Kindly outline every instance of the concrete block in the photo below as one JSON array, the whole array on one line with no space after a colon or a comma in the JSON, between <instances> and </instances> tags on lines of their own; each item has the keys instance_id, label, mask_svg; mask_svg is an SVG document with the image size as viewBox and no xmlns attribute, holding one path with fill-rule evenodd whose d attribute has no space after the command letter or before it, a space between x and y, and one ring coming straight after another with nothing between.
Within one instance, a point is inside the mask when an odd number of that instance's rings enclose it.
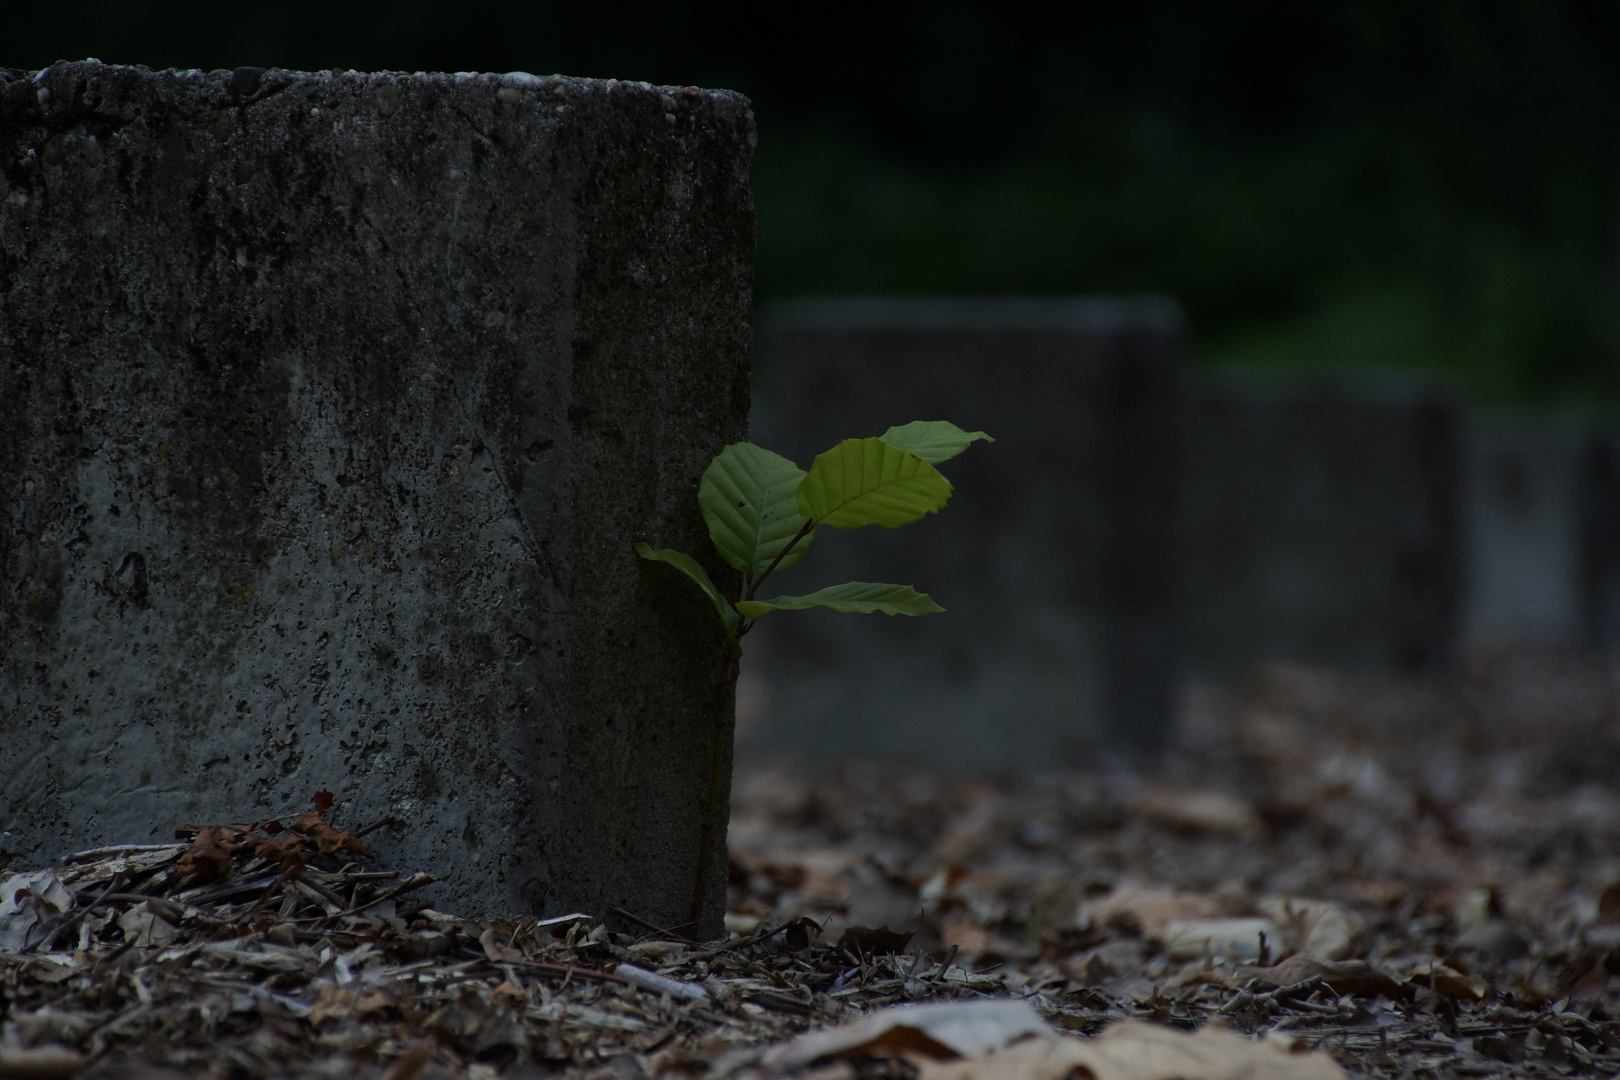
<instances>
[{"instance_id":1,"label":"concrete block","mask_svg":"<svg viewBox=\"0 0 1620 1080\"><path fill-rule=\"evenodd\" d=\"M633 555L633 539L705 550L695 484L713 453L745 434L751 343L751 111L735 94L533 76L159 72L86 62L0 75L0 482L8 523L0 535L0 861L38 862L79 845L160 838L174 824L287 813L324 786L337 793L346 824L387 812L396 822L371 837L385 862L444 873L436 899L459 909L548 912L619 905L661 925L687 920L715 738L729 739L732 692L702 598ZM704 930L718 932L725 876L723 848L711 866Z\"/></svg>"},{"instance_id":2,"label":"concrete block","mask_svg":"<svg viewBox=\"0 0 1620 1080\"><path fill-rule=\"evenodd\" d=\"M1583 645L1612 655L1620 652L1620 437L1612 429L1593 432L1582 448L1580 510L1581 539L1580 552L1582 591Z\"/></svg>"},{"instance_id":3,"label":"concrete block","mask_svg":"<svg viewBox=\"0 0 1620 1080\"><path fill-rule=\"evenodd\" d=\"M1474 424L1468 441L1467 530L1469 557L1465 641L1470 649L1556 651L1583 648L1589 639L1588 565L1585 557L1587 501L1592 438L1577 427L1509 421L1486 417Z\"/></svg>"},{"instance_id":4,"label":"concrete block","mask_svg":"<svg viewBox=\"0 0 1620 1080\"><path fill-rule=\"evenodd\" d=\"M1243 381L1201 386L1195 393L1188 439L1185 537L1186 629L1192 670L1216 677L1240 676L1256 663L1277 661L1311 663L1373 673L1436 670L1450 662L1462 630L1465 551L1463 532L1465 457L1462 408L1442 392L1403 382L1273 383Z\"/></svg>"},{"instance_id":5,"label":"concrete block","mask_svg":"<svg viewBox=\"0 0 1620 1080\"><path fill-rule=\"evenodd\" d=\"M799 592L849 579L914 584L943 604L947 613L924 619L791 612L768 616L747 639L743 669L760 718L745 744L756 752L794 757L907 759L960 767L1053 767L1081 762L1098 747L1149 749L1166 736L1176 663L1176 516L1182 400L1182 323L1175 306L1158 300L846 300L797 302L769 310L761 329L762 404L756 408L753 439L804 464L841 438L873 434L914 419L945 419L995 436L941 467L957 489L945 511L901 530L822 531L806 559L781 578L783 592Z\"/></svg>"}]
</instances>

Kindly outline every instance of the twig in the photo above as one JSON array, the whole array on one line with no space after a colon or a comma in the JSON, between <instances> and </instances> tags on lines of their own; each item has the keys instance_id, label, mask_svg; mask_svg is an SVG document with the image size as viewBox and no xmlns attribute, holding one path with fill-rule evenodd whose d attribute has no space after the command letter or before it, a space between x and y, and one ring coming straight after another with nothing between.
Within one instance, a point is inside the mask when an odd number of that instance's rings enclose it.
<instances>
[{"instance_id":1,"label":"twig","mask_svg":"<svg viewBox=\"0 0 1620 1080\"><path fill-rule=\"evenodd\" d=\"M782 548L767 568L749 587L747 599L753 599L757 594L757 590L778 566L789 552L815 527L815 519L806 519L805 523L789 544Z\"/></svg>"},{"instance_id":2,"label":"twig","mask_svg":"<svg viewBox=\"0 0 1620 1080\"><path fill-rule=\"evenodd\" d=\"M54 929L37 944L25 947L22 951L27 952L37 948L48 953L59 936L75 927L88 915L91 910L111 896L124 881L125 875L121 872L114 875L107 887L97 898L79 910L62 924Z\"/></svg>"},{"instance_id":3,"label":"twig","mask_svg":"<svg viewBox=\"0 0 1620 1080\"><path fill-rule=\"evenodd\" d=\"M353 832L351 835L356 838L362 837L392 822L391 816L386 815L373 822Z\"/></svg>"},{"instance_id":4,"label":"twig","mask_svg":"<svg viewBox=\"0 0 1620 1080\"><path fill-rule=\"evenodd\" d=\"M152 852L173 850L177 852L184 849L188 844L182 842L161 844L128 844L99 847L73 853L63 856L62 860L64 864L94 861L110 855L147 853Z\"/></svg>"},{"instance_id":5,"label":"twig","mask_svg":"<svg viewBox=\"0 0 1620 1080\"><path fill-rule=\"evenodd\" d=\"M629 979L613 973L590 968L539 961L524 960L501 962L519 969L563 978L565 984L574 977L601 982L613 982L625 985L636 985Z\"/></svg>"},{"instance_id":6,"label":"twig","mask_svg":"<svg viewBox=\"0 0 1620 1080\"><path fill-rule=\"evenodd\" d=\"M793 922L785 922L768 931L762 931L746 937L741 937L712 948L693 954L693 959L706 960L725 952L748 947L762 942L783 932Z\"/></svg>"},{"instance_id":7,"label":"twig","mask_svg":"<svg viewBox=\"0 0 1620 1080\"><path fill-rule=\"evenodd\" d=\"M439 881L438 877L428 872L419 872L373 898L340 913L337 917L345 917L362 912L371 907L413 890Z\"/></svg>"},{"instance_id":8,"label":"twig","mask_svg":"<svg viewBox=\"0 0 1620 1080\"><path fill-rule=\"evenodd\" d=\"M700 984L669 978L628 963L619 963L615 972L637 986L650 991L689 1001L706 1000L710 997L709 991Z\"/></svg>"},{"instance_id":9,"label":"twig","mask_svg":"<svg viewBox=\"0 0 1620 1080\"><path fill-rule=\"evenodd\" d=\"M178 894L174 899L180 902L195 905L210 903L248 893L268 889L282 879L279 873L244 882L240 882L194 896L189 896L184 893Z\"/></svg>"},{"instance_id":10,"label":"twig","mask_svg":"<svg viewBox=\"0 0 1620 1080\"><path fill-rule=\"evenodd\" d=\"M756 991L748 997L748 1001L768 1008L801 1016L807 1016L814 1014L814 1007L812 1003L801 1001L779 991L772 990Z\"/></svg>"},{"instance_id":11,"label":"twig","mask_svg":"<svg viewBox=\"0 0 1620 1080\"><path fill-rule=\"evenodd\" d=\"M690 921L669 927L660 927L620 907L611 905L608 911L632 922L655 935L671 935L693 924Z\"/></svg>"}]
</instances>

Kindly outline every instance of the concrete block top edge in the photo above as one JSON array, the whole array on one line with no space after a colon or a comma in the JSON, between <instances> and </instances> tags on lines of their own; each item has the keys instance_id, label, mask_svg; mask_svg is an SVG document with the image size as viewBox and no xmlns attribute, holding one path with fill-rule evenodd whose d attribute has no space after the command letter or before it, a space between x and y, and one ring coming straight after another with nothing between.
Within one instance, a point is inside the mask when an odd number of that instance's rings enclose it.
<instances>
[{"instance_id":1,"label":"concrete block top edge","mask_svg":"<svg viewBox=\"0 0 1620 1080\"><path fill-rule=\"evenodd\" d=\"M1603 416L1594 416L1577 410L1552 408L1535 410L1497 407L1476 407L1470 411L1471 427L1478 431L1506 437L1522 437L1540 440L1584 441L1594 436L1612 436L1620 434L1620 419Z\"/></svg>"},{"instance_id":2,"label":"concrete block top edge","mask_svg":"<svg viewBox=\"0 0 1620 1080\"><path fill-rule=\"evenodd\" d=\"M1464 398L1449 381L1441 377L1419 372L1378 371L1374 370L1303 372L1278 369L1262 371L1227 371L1199 373L1194 387L1201 398L1217 401L1227 399L1250 402L1298 403L1328 401L1374 405L1409 405L1421 402L1460 407Z\"/></svg>"},{"instance_id":3,"label":"concrete block top edge","mask_svg":"<svg viewBox=\"0 0 1620 1080\"><path fill-rule=\"evenodd\" d=\"M645 81L575 77L560 75L540 76L520 71L503 73L328 70L313 72L279 68L240 67L233 69L153 69L143 65L106 64L93 58L77 61L62 61L40 70L0 67L0 85L27 80L44 87L59 77L103 75L167 80L197 90L210 105L249 104L302 83L316 82L379 85L390 83L415 83L450 88L481 88L520 96L525 90L546 92L555 97L580 96L648 96L675 101L699 101L722 110L752 113L747 96L731 90L653 84Z\"/></svg>"},{"instance_id":4,"label":"concrete block top edge","mask_svg":"<svg viewBox=\"0 0 1620 1080\"><path fill-rule=\"evenodd\" d=\"M1038 330L1105 330L1123 326L1149 326L1168 333L1182 333L1185 322L1180 306L1167 297L886 297L808 298L774 302L762 308L758 320L762 333L814 330L843 331L887 329L957 331Z\"/></svg>"}]
</instances>

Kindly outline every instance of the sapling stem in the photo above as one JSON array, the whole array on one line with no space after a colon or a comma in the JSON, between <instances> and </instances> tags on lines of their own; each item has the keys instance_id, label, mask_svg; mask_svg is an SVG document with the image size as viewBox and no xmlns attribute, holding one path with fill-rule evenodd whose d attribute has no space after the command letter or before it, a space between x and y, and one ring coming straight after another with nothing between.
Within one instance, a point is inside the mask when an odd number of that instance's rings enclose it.
<instances>
[{"instance_id":1,"label":"sapling stem","mask_svg":"<svg viewBox=\"0 0 1620 1080\"><path fill-rule=\"evenodd\" d=\"M815 524L814 519L807 519L792 541L781 550L758 579L749 586L743 599L748 600L754 599L758 589L782 561L785 557L813 528Z\"/></svg>"},{"instance_id":2,"label":"sapling stem","mask_svg":"<svg viewBox=\"0 0 1620 1080\"><path fill-rule=\"evenodd\" d=\"M932 466L957 455L974 441L990 439L984 432L966 432L945 421L918 421L889 429L881 438L847 439L817 458L808 472L799 470L792 461L747 442L728 445L714 459L699 486L698 503L717 550L733 568L756 566L766 519L785 509L788 482L798 485L793 495L800 507L816 510L759 574L743 570L737 601L728 600L703 566L687 554L671 549L655 550L642 541L633 545L642 558L671 564L704 591L720 618L731 653L723 685L735 689L741 652L738 642L756 622L736 609L738 605L755 600L764 583L821 523L834 522L843 529L872 525L893 528L943 508L951 493L950 483ZM943 609L910 586L849 582L758 606L768 610L820 607L852 612L927 615ZM701 925L718 832L721 797L726 781L734 710L717 710L713 727L708 789L699 838L697 876L692 895L691 925ZM829 494L826 477L858 479L854 487L835 483L836 499ZM804 502L807 483L821 503ZM871 473L875 459L884 467Z\"/></svg>"},{"instance_id":3,"label":"sapling stem","mask_svg":"<svg viewBox=\"0 0 1620 1080\"><path fill-rule=\"evenodd\" d=\"M706 896L708 875L712 859L714 835L718 820L721 786L725 760L725 751L730 741L725 737L723 713L717 713L713 736L713 748L709 781L708 802L699 837L698 865L690 918L690 923L695 927L700 927ZM739 660L733 656L729 663L726 678L727 685L734 685L739 673Z\"/></svg>"}]
</instances>

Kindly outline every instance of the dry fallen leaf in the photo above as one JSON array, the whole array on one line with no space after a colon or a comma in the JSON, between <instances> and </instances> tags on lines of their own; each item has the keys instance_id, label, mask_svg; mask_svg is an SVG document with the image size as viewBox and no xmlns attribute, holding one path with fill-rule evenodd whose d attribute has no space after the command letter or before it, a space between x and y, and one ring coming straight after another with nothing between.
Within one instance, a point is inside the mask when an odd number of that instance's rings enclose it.
<instances>
[{"instance_id":1,"label":"dry fallen leaf","mask_svg":"<svg viewBox=\"0 0 1620 1080\"><path fill-rule=\"evenodd\" d=\"M1149 887L1126 883L1119 886L1106 895L1081 905L1077 920L1081 926L1128 926L1151 940L1162 941L1167 928L1171 923L1220 918L1223 913L1220 904L1212 897L1159 887Z\"/></svg>"},{"instance_id":2,"label":"dry fallen leaf","mask_svg":"<svg viewBox=\"0 0 1620 1080\"><path fill-rule=\"evenodd\" d=\"M526 959L520 950L500 941L496 931L493 927L483 931L480 935L478 940L487 958L493 962L519 962Z\"/></svg>"},{"instance_id":3,"label":"dry fallen leaf","mask_svg":"<svg viewBox=\"0 0 1620 1080\"><path fill-rule=\"evenodd\" d=\"M123 932L127 943L135 947L147 947L160 946L169 942L178 932L176 927L153 910L153 904L148 900L134 906L118 917L117 922Z\"/></svg>"},{"instance_id":4,"label":"dry fallen leaf","mask_svg":"<svg viewBox=\"0 0 1620 1080\"><path fill-rule=\"evenodd\" d=\"M505 995L495 997L468 991L456 1001L437 1010L423 1022L424 1029L463 1051L480 1057L509 1055L528 1045L527 1033Z\"/></svg>"},{"instance_id":5,"label":"dry fallen leaf","mask_svg":"<svg viewBox=\"0 0 1620 1080\"><path fill-rule=\"evenodd\" d=\"M353 1018L365 1019L397 1012L397 1005L385 993L371 989L360 990L328 986L321 989L318 1000L307 1018L311 1026L320 1027Z\"/></svg>"},{"instance_id":6,"label":"dry fallen leaf","mask_svg":"<svg viewBox=\"0 0 1620 1080\"><path fill-rule=\"evenodd\" d=\"M381 1080L415 1080L433 1053L434 1045L433 1040L422 1040L409 1047L382 1075Z\"/></svg>"},{"instance_id":7,"label":"dry fallen leaf","mask_svg":"<svg viewBox=\"0 0 1620 1080\"><path fill-rule=\"evenodd\" d=\"M1347 1080L1344 1070L1325 1052L1296 1053L1269 1041L1252 1041L1222 1027L1210 1025L1192 1033L1135 1020L1121 1020L1111 1025L1092 1041L1068 1036L1027 1039L977 1060L945 1062L918 1060L919 1080L1061 1080L1083 1074L1098 1080Z\"/></svg>"},{"instance_id":8,"label":"dry fallen leaf","mask_svg":"<svg viewBox=\"0 0 1620 1080\"><path fill-rule=\"evenodd\" d=\"M185 879L204 882L219 880L229 872L233 855L244 847L236 831L225 826L206 826L199 830L186 848L184 856L176 866L177 875Z\"/></svg>"},{"instance_id":9,"label":"dry fallen leaf","mask_svg":"<svg viewBox=\"0 0 1620 1080\"><path fill-rule=\"evenodd\" d=\"M1355 939L1365 927L1363 920L1344 906L1334 902L1289 897L1264 900L1259 906L1260 913L1278 926L1287 949L1316 960L1339 960L1348 956Z\"/></svg>"},{"instance_id":10,"label":"dry fallen leaf","mask_svg":"<svg viewBox=\"0 0 1620 1080\"><path fill-rule=\"evenodd\" d=\"M980 1057L1027 1036L1051 1036L1052 1030L1028 1002L1017 999L974 999L887 1008L856 1021L833 1028L809 1032L771 1048L760 1062L766 1071L785 1072L830 1059L906 1051L940 1057Z\"/></svg>"},{"instance_id":11,"label":"dry fallen leaf","mask_svg":"<svg viewBox=\"0 0 1620 1080\"><path fill-rule=\"evenodd\" d=\"M913 937L914 931L894 931L886 925L875 928L860 926L851 926L845 929L839 940L839 947L846 949L857 956L870 956L889 955L901 952Z\"/></svg>"},{"instance_id":12,"label":"dry fallen leaf","mask_svg":"<svg viewBox=\"0 0 1620 1080\"><path fill-rule=\"evenodd\" d=\"M84 1056L75 1050L55 1045L46 1045L29 1048L9 1047L0 1043L0 1077L16 1080L64 1080L75 1075L83 1069L85 1064Z\"/></svg>"},{"instance_id":13,"label":"dry fallen leaf","mask_svg":"<svg viewBox=\"0 0 1620 1080\"><path fill-rule=\"evenodd\" d=\"M1248 802L1217 791L1194 791L1165 787L1150 787L1138 798L1135 809L1140 816L1154 823L1191 832L1204 832L1226 835L1237 835L1258 827L1260 819L1254 807Z\"/></svg>"},{"instance_id":14,"label":"dry fallen leaf","mask_svg":"<svg viewBox=\"0 0 1620 1080\"><path fill-rule=\"evenodd\" d=\"M20 952L27 948L38 945L50 932L50 927L75 905L74 893L64 886L53 871L46 869L11 876L0 884L0 954Z\"/></svg>"},{"instance_id":15,"label":"dry fallen leaf","mask_svg":"<svg viewBox=\"0 0 1620 1080\"><path fill-rule=\"evenodd\" d=\"M318 852L322 854L337 853L366 854L369 850L369 846L345 830L340 830L322 820L320 813L316 811L307 811L296 818L289 827L292 831L310 836L316 843Z\"/></svg>"},{"instance_id":16,"label":"dry fallen leaf","mask_svg":"<svg viewBox=\"0 0 1620 1080\"><path fill-rule=\"evenodd\" d=\"M1483 981L1465 974L1448 965L1431 961L1410 975L1406 981L1407 985L1415 989L1427 988L1442 996L1469 1001L1477 1001L1484 997L1488 989Z\"/></svg>"},{"instance_id":17,"label":"dry fallen leaf","mask_svg":"<svg viewBox=\"0 0 1620 1080\"><path fill-rule=\"evenodd\" d=\"M307 865L310 854L305 838L298 836L283 836L276 838L250 838L249 842L257 856L276 866L284 880L291 880L301 875Z\"/></svg>"},{"instance_id":18,"label":"dry fallen leaf","mask_svg":"<svg viewBox=\"0 0 1620 1080\"><path fill-rule=\"evenodd\" d=\"M1173 960L1188 960L1209 957L1259 958L1263 947L1273 954L1281 951L1282 935L1276 925L1266 918L1227 918L1171 922L1164 928L1162 937L1167 957Z\"/></svg>"},{"instance_id":19,"label":"dry fallen leaf","mask_svg":"<svg viewBox=\"0 0 1620 1080\"><path fill-rule=\"evenodd\" d=\"M1294 985L1314 976L1320 978L1335 994L1371 998L1381 995L1393 999L1402 996L1402 983L1390 974L1364 961L1321 962L1302 956L1293 956L1271 967L1243 967L1234 972L1233 982L1241 986L1251 979L1256 980L1259 988L1265 990Z\"/></svg>"}]
</instances>

